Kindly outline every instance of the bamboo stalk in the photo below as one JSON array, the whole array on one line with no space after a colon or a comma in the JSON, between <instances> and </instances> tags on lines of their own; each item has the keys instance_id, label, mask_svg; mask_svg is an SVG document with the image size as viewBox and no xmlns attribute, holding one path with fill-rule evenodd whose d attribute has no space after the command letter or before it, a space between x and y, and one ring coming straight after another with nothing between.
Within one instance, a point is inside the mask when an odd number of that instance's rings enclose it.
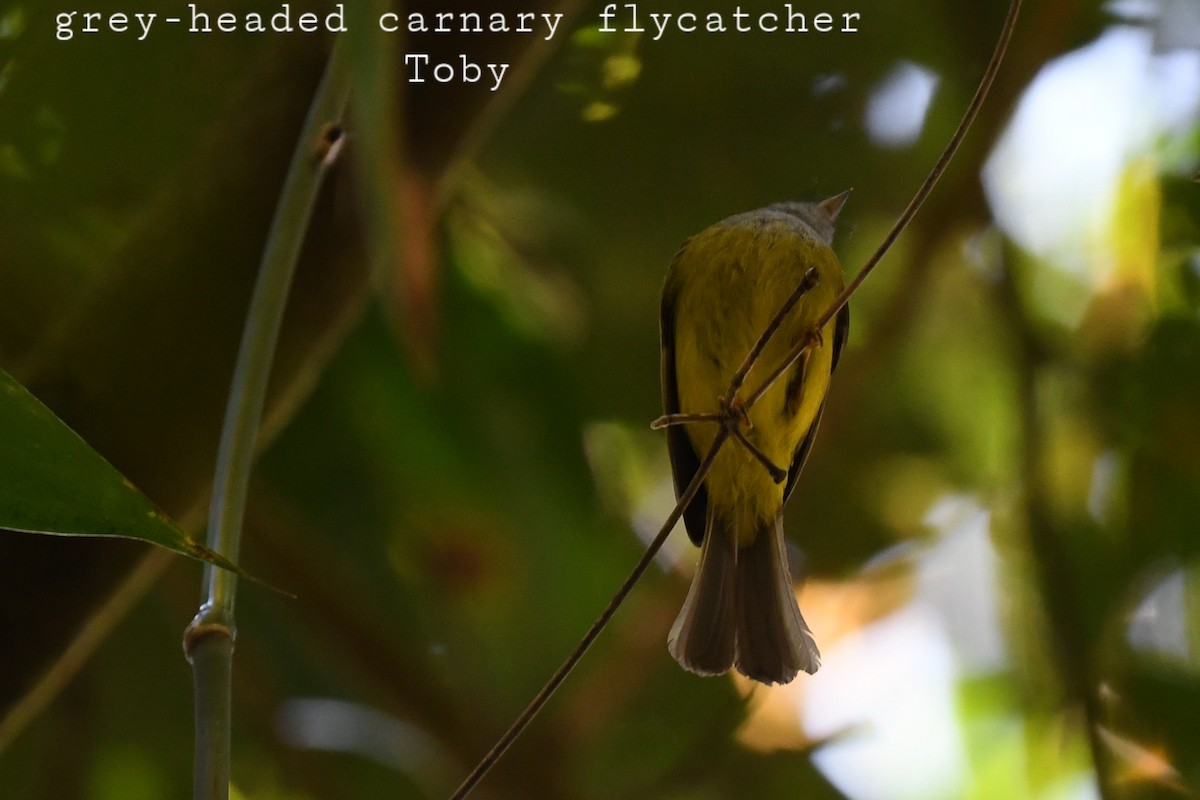
<instances>
[{"instance_id":1,"label":"bamboo stalk","mask_svg":"<svg viewBox=\"0 0 1200 800\"><path fill-rule=\"evenodd\" d=\"M271 368L291 282L322 180L339 153L343 139L342 120L350 93L350 71L344 45L338 39L304 125L288 171L264 251L236 363L219 446L207 532L207 545L233 562L237 560L249 477ZM236 575L209 565L205 567L201 607L184 634L184 650L193 667L196 711L194 794L195 800L225 800L229 797L232 653L236 634L235 617Z\"/></svg>"}]
</instances>

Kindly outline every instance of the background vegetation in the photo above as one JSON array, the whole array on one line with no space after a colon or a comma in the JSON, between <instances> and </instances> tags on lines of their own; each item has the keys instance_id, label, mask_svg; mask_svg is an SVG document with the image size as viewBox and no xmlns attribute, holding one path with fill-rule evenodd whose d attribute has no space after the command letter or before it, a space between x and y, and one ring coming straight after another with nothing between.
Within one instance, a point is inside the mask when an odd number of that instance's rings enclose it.
<instances>
[{"instance_id":1,"label":"background vegetation","mask_svg":"<svg viewBox=\"0 0 1200 800\"><path fill-rule=\"evenodd\" d=\"M356 108L344 158L322 192L288 311L240 563L297 599L243 585L235 666L234 785L242 798L443 797L536 690L607 600L671 505L664 445L647 425L658 413L657 301L665 265L684 238L721 217L783 199L823 197L853 186L836 244L848 273L859 266L913 192L957 122L994 43L1006 2L862 1L857 35L598 35L598 4L568 3L558 37L419 36L395 47L517 63L504 88L399 84L399 119ZM1050 0L1028 8L997 86L964 150L911 229L852 303L853 325L820 437L787 516L804 609L827 658L818 676L772 690L682 673L664 648L694 557L681 534L479 796L534 798L836 798L1193 797L1200 782L1200 415L1200 189L1197 184L1200 29L1193 0L1122 3ZM250 285L295 138L331 43L319 34L53 38L53 3L0 5L0 363L169 513L198 531ZM0 535L0 707L33 709L0 724L0 795L35 798L185 797L191 778L192 682L178 642L198 603L198 566L126 541L11 535ZM58 673L71 678L29 706L32 689ZM363 38L363 62L388 55ZM103 0L87 10L143 10ZM686 10L729 10L700 0Z\"/></svg>"}]
</instances>

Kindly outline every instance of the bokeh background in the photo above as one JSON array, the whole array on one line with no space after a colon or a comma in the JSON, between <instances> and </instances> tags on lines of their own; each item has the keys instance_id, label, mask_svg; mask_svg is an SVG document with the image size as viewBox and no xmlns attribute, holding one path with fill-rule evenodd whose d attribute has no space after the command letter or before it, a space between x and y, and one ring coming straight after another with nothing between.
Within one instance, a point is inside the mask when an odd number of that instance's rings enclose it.
<instances>
[{"instance_id":1,"label":"bokeh background","mask_svg":"<svg viewBox=\"0 0 1200 800\"><path fill-rule=\"evenodd\" d=\"M658 413L657 297L667 262L685 238L722 217L784 199L817 199L853 187L835 244L849 275L875 247L944 146L981 75L1007 7L1001 0L801 3L797 10L862 13L858 34L599 34L597 3L530 1L516 10L566 13L558 36L359 36L361 78L396 82L349 118L347 150L319 200L289 309L247 518L242 565L296 599L252 585L241 589L234 692L234 793L241 798L445 797L554 669L623 578L672 505L664 443L647 425ZM816 446L786 516L800 601L826 657L819 674L774 689L682 673L664 647L696 557L680 531L543 714L477 792L495 798L1188 798L1200 787L1200 212L1200 12L1197 0L1046 0L1029 4L990 100L938 190L852 304L853 326ZM295 137L332 42L322 34L94 35L56 41L53 16L61 10L148 11L106 0L75 8L19 0L0 5L0 362L175 518L200 532L221 415L249 291ZM137 543L0 534L0 796L18 798L186 797L191 780L192 682L179 640L199 601L199 566ZM404 51L514 63L501 92L454 84L405 84L385 59ZM640 4L640 11L732 11L722 3ZM463 11L462 3L412 2L403 11Z\"/></svg>"}]
</instances>

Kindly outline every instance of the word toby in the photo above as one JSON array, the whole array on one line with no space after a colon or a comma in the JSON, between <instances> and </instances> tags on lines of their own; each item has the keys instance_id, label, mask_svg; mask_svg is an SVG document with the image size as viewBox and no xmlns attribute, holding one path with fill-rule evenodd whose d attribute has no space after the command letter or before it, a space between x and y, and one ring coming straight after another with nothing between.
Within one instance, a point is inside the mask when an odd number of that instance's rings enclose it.
<instances>
[{"instance_id":1,"label":"word toby","mask_svg":"<svg viewBox=\"0 0 1200 800\"><path fill-rule=\"evenodd\" d=\"M407 82L412 83L424 83L430 76L436 83L447 83L455 81L474 84L482 81L485 65L488 71L491 82L489 89L494 92L499 89L505 74L510 65L506 63L488 63L481 65L471 61L466 54L460 55L458 63L448 62L438 62L431 64L431 56L427 54L406 54L403 59L405 65L408 69Z\"/></svg>"}]
</instances>

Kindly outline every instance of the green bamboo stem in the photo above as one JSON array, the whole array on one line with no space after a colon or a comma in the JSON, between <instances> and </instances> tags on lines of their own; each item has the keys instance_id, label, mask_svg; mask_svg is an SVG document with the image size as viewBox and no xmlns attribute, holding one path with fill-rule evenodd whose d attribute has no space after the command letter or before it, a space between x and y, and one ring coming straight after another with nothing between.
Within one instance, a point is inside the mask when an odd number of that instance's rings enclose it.
<instances>
[{"instance_id":1,"label":"green bamboo stem","mask_svg":"<svg viewBox=\"0 0 1200 800\"><path fill-rule=\"evenodd\" d=\"M194 798L228 798L230 781L232 704L231 696L233 639L230 635L203 635L189 655L193 668L196 715L196 728L193 794Z\"/></svg>"},{"instance_id":2,"label":"green bamboo stem","mask_svg":"<svg viewBox=\"0 0 1200 800\"><path fill-rule=\"evenodd\" d=\"M340 38L336 42L294 152L266 243L239 350L219 445L207 531L207 545L233 562L238 558L247 487L273 359L293 274L322 181L342 145L342 121L350 90L350 70L345 46ZM234 609L237 575L206 564L201 607L184 635L184 650L193 666L196 709L196 737L194 791L195 800L227 800L229 793L231 714L230 690L233 646L236 634Z\"/></svg>"}]
</instances>

